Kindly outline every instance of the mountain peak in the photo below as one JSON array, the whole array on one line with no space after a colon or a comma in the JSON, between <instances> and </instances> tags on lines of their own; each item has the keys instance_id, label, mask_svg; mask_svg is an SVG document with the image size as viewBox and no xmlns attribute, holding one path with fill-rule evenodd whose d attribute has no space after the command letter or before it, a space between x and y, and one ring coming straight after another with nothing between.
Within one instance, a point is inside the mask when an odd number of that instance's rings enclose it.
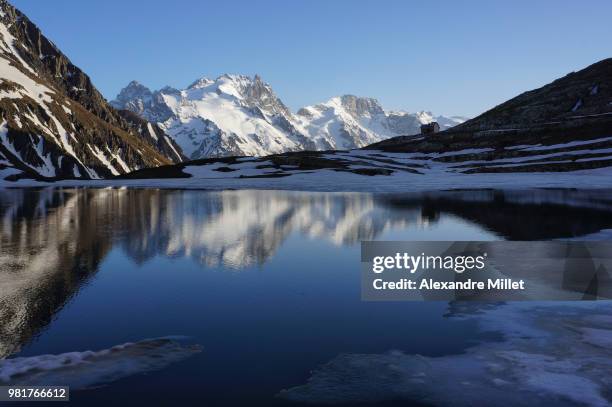
<instances>
[{"instance_id":1,"label":"mountain peak","mask_svg":"<svg viewBox=\"0 0 612 407\"><path fill-rule=\"evenodd\" d=\"M177 91L167 86L158 91L153 92L147 87L133 79L128 85L121 90L115 99L109 103L118 110L129 110L135 113L149 121L156 123L165 120L170 114L169 110L159 103L163 93L176 93Z\"/></svg>"},{"instance_id":2,"label":"mountain peak","mask_svg":"<svg viewBox=\"0 0 612 407\"><path fill-rule=\"evenodd\" d=\"M165 86L159 90L160 93L167 94L173 94L180 93L180 90L168 85Z\"/></svg>"},{"instance_id":3,"label":"mountain peak","mask_svg":"<svg viewBox=\"0 0 612 407\"><path fill-rule=\"evenodd\" d=\"M365 116L369 117L377 115L384 114L384 111L377 99L368 97L361 97L349 94L347 94L331 99L338 103L351 114L357 117L361 117Z\"/></svg>"},{"instance_id":4,"label":"mountain peak","mask_svg":"<svg viewBox=\"0 0 612 407\"><path fill-rule=\"evenodd\" d=\"M124 104L125 108L133 111L148 119L157 123L174 138L188 156L195 159L213 156L236 155L264 155L299 150L359 148L392 136L419 133L421 124L434 120L432 115L423 113L413 114L404 112L391 115L386 113L377 99L346 94L332 98L324 103L306 107L293 114L277 96L270 85L258 74L252 76L225 73L212 80L201 77L185 90L164 89L154 92L152 98L134 100ZM440 125L445 128L454 124L450 119Z\"/></svg>"},{"instance_id":5,"label":"mountain peak","mask_svg":"<svg viewBox=\"0 0 612 407\"><path fill-rule=\"evenodd\" d=\"M196 89L205 87L215 82L206 77L203 77L198 79L192 83L188 86L188 89Z\"/></svg>"},{"instance_id":6,"label":"mountain peak","mask_svg":"<svg viewBox=\"0 0 612 407\"><path fill-rule=\"evenodd\" d=\"M254 82L254 79L246 75L239 74L235 74L225 73L221 75L215 80L217 82L225 80L228 80L232 82L243 83L250 83Z\"/></svg>"},{"instance_id":7,"label":"mountain peak","mask_svg":"<svg viewBox=\"0 0 612 407\"><path fill-rule=\"evenodd\" d=\"M118 109L124 109L125 105L135 100L150 100L152 96L151 90L147 87L135 80L132 80L127 86L122 89L114 100L109 103L114 107Z\"/></svg>"},{"instance_id":8,"label":"mountain peak","mask_svg":"<svg viewBox=\"0 0 612 407\"><path fill-rule=\"evenodd\" d=\"M119 99L129 97L133 95L151 94L151 90L147 87L143 85L139 82L135 80L130 81L120 92L116 99Z\"/></svg>"},{"instance_id":9,"label":"mountain peak","mask_svg":"<svg viewBox=\"0 0 612 407\"><path fill-rule=\"evenodd\" d=\"M201 89L215 84L219 87L219 91L223 92L227 91L231 94L236 94L232 90L228 89L227 85L233 86L236 91L241 94L246 90L254 86L257 87L264 87L271 90L271 87L263 81L260 75L256 74L252 77L246 75L240 74L223 73L214 79L214 80L207 77L201 77L190 84L186 89ZM160 88L160 92L165 93L171 92L173 93L177 91L175 88L170 87ZM128 88L137 85L141 85L137 81L133 81L125 88Z\"/></svg>"}]
</instances>

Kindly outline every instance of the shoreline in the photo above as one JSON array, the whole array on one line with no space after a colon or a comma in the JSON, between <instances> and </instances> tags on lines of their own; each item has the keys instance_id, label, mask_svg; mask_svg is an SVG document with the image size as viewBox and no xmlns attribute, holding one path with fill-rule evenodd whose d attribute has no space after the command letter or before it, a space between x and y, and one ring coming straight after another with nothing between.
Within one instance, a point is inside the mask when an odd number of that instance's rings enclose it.
<instances>
[{"instance_id":1,"label":"shoreline","mask_svg":"<svg viewBox=\"0 0 612 407\"><path fill-rule=\"evenodd\" d=\"M537 189L612 189L612 169L604 168L597 170L578 171L567 173L549 173L473 174L446 173L437 175L431 174L423 175L400 173L370 176L324 170L307 173L296 173L282 178L255 178L221 177L211 178L194 176L186 178L116 179L94 180L64 180L49 182L30 180L21 180L14 182L0 182L0 188L74 187L97 188L138 188L208 190L214 191L231 190L279 190L313 192L346 192L395 193L428 192L452 190L474 190L493 189L514 190Z\"/></svg>"}]
</instances>

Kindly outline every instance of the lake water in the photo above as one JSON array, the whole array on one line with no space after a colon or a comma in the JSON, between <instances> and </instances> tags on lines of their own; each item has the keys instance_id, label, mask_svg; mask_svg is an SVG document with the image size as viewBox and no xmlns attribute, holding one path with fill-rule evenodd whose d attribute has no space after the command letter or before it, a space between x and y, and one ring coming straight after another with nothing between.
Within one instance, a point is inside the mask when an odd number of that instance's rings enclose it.
<instances>
[{"instance_id":1,"label":"lake water","mask_svg":"<svg viewBox=\"0 0 612 407\"><path fill-rule=\"evenodd\" d=\"M371 369L356 375L364 355L403 360L398 366L407 366L406 355L421 355L429 360L446 361L477 348L480 356L492 354L482 346L510 340L503 329L482 329L483 320L459 315L490 315L486 303L476 310L444 302L363 302L360 298L360 240L535 240L576 238L605 239L612 226L612 197L606 191L465 191L410 195L385 195L267 191L229 191L219 192L145 189L48 189L12 189L0 191L0 357L0 384L71 384L71 401L84 405L136 404L161 405L294 405L296 400L320 403L332 401L363 405L378 402L403 405L421 402L445 404L431 388L421 396L389 388L402 374ZM580 402L553 390L544 397L569 403ZM604 311L596 312L603 318L597 329L608 329ZM609 394L589 387L606 402ZM360 379L369 393L359 395ZM511 342L517 348L537 345ZM567 336L567 342L582 340Z\"/></svg>"}]
</instances>

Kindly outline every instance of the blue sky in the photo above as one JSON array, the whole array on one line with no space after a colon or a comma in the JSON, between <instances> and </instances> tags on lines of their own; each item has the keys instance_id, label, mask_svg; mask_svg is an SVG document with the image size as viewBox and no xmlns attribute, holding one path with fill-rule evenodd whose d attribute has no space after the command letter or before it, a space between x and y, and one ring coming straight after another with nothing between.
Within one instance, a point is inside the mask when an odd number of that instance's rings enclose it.
<instances>
[{"instance_id":1,"label":"blue sky","mask_svg":"<svg viewBox=\"0 0 612 407\"><path fill-rule=\"evenodd\" d=\"M260 74L291 109L327 100L333 96L347 93L375 97L388 109L430 110L437 114L473 116L509 98L612 55L612 1L411 1L275 0L271 1L131 0L12 0L13 4L24 12L79 66L92 77L95 84L109 100L130 80L135 79L154 89L167 85L184 87L200 76L215 77L223 73Z\"/></svg>"}]
</instances>

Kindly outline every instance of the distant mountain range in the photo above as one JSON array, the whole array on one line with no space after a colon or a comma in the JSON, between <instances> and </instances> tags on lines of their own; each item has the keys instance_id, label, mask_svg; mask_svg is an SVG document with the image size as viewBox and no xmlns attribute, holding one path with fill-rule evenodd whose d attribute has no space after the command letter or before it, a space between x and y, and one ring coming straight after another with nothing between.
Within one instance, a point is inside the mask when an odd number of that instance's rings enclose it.
<instances>
[{"instance_id":1,"label":"distant mountain range","mask_svg":"<svg viewBox=\"0 0 612 407\"><path fill-rule=\"evenodd\" d=\"M135 82L130 83L111 104L107 103L86 74L77 67L24 15L5 0L0 0L0 178L14 181L24 177L42 180L108 178L141 169L182 162L185 158L216 157L242 155L259 156L290 151L357 148L396 135L418 132L419 124L434 120L430 114L387 113L372 99L344 96L320 105L305 108L295 115L283 104L270 87L257 76L223 75L215 80L199 79L186 89L180 90L167 87L154 92ZM460 123L461 119L439 118L449 125Z\"/></svg>"},{"instance_id":2,"label":"distant mountain range","mask_svg":"<svg viewBox=\"0 0 612 407\"><path fill-rule=\"evenodd\" d=\"M109 105L92 84L90 78L71 62L28 18L4 0L0 0L0 174L2 178L15 179L22 176L44 179L69 178L102 178L124 173L145 167L157 166L181 161L182 155L179 148L156 125L150 124L135 115L121 114Z\"/></svg>"},{"instance_id":3,"label":"distant mountain range","mask_svg":"<svg viewBox=\"0 0 612 407\"><path fill-rule=\"evenodd\" d=\"M215 79L201 78L185 89L179 90L169 87L154 91L134 81L127 85L111 103L115 108L129 110L152 122L156 123L177 142L188 157L192 159L229 156L261 156L285 152L307 150L329 150L358 148L395 136L419 133L421 124L437 120L444 129L466 121L461 117L435 117L429 112L410 113L384 111L376 99L347 95L333 98L327 102L302 108L294 115L276 95L270 86L258 76L252 77L226 74Z\"/></svg>"},{"instance_id":4,"label":"distant mountain range","mask_svg":"<svg viewBox=\"0 0 612 407\"><path fill-rule=\"evenodd\" d=\"M570 171L612 166L612 59L603 60L542 87L522 94L470 120L459 117L435 116L427 112L412 113L385 111L375 99L346 95L291 112L259 76L223 75L214 80L202 78L183 90L166 87L155 92L133 81L111 103L107 103L86 74L77 67L24 15L5 0L0 0L0 179L14 181L25 178L47 181L66 179L181 177L205 174L206 178L283 177L299 174L309 177L321 169L365 175L420 174L451 174ZM436 120L444 131L431 135L420 135L420 125ZM248 161L221 157L256 156ZM323 152L319 150L350 150L346 152ZM201 159L186 164L185 159Z\"/></svg>"},{"instance_id":5,"label":"distant mountain range","mask_svg":"<svg viewBox=\"0 0 612 407\"><path fill-rule=\"evenodd\" d=\"M612 59L605 59L577 72L573 72L540 88L522 94L468 121L435 134L420 134L392 137L360 149L341 152L295 152L258 158L240 159L231 158L199 160L171 166L137 171L124 177L132 179L145 178L206 178L206 182L229 187L234 181L243 185L245 179L259 179L250 182L270 187L270 182L261 180L275 178L275 186L296 189L303 187L328 190L353 184L355 190L362 190L368 182L355 176L390 176L388 182L382 177L377 178L373 189L401 185L411 188L446 188L450 186L485 185L509 186L510 178L482 177L478 178L466 176L473 173L564 172L595 169L612 166ZM386 114L367 101L347 97L334 100L327 104L305 109L301 114L313 118L323 116L328 109L339 109L345 105L353 106L349 114L364 117L392 118L392 114ZM539 178L534 174L531 180L538 185L565 185L562 177L545 176ZM524 185L528 178L514 178L514 182ZM597 180L608 182L605 174ZM579 176L596 174L583 172ZM191 186L198 181L188 180Z\"/></svg>"}]
</instances>

